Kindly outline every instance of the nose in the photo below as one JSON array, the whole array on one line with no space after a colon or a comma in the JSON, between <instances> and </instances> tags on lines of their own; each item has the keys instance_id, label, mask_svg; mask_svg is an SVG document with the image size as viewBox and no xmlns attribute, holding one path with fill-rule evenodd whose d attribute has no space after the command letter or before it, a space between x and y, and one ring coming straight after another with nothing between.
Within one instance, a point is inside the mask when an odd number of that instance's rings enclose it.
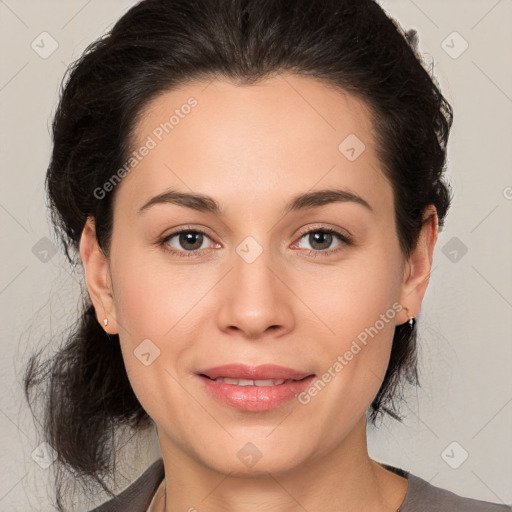
<instances>
[{"instance_id":1,"label":"nose","mask_svg":"<svg viewBox=\"0 0 512 512\"><path fill-rule=\"evenodd\" d=\"M236 253L233 257L233 267L221 284L218 293L219 304L218 313L218 325L221 330L228 333L236 333L252 340L259 339L271 333L274 337L283 335L294 328L293 301L293 294L286 283L287 279L284 270L271 260L268 252L264 251L255 261L249 263Z\"/></svg>"}]
</instances>

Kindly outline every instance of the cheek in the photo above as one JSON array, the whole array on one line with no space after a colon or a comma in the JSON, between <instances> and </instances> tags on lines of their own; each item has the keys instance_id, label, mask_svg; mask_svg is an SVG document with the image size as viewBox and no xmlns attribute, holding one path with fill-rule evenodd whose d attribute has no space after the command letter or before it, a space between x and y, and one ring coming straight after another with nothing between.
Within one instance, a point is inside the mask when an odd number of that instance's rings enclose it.
<instances>
[{"instance_id":1,"label":"cheek","mask_svg":"<svg viewBox=\"0 0 512 512\"><path fill-rule=\"evenodd\" d=\"M385 249L360 251L338 265L320 268L313 274L301 274L297 276L297 293L304 298L312 312L322 321L325 332L331 340L337 340L337 348L342 349L351 340L360 336L363 340L368 329L375 333L375 326L385 339L391 337L398 307L393 305L398 298L401 284L401 268L399 255L391 247L387 255Z\"/></svg>"},{"instance_id":2,"label":"cheek","mask_svg":"<svg viewBox=\"0 0 512 512\"><path fill-rule=\"evenodd\" d=\"M328 329L325 336L320 336L311 355L322 353L323 366L319 374L320 383L306 391L301 402L315 401L318 407L325 407L327 415L332 414L339 425L340 415L346 419L357 418L364 412L378 392L386 371L392 344L397 314L403 307L397 302L401 283L400 253L390 248L387 254L383 251L367 252L354 259L350 265L341 265L335 269L325 270L323 290L318 288L320 280L316 279L316 292L311 295L311 306Z\"/></svg>"},{"instance_id":3,"label":"cheek","mask_svg":"<svg viewBox=\"0 0 512 512\"><path fill-rule=\"evenodd\" d=\"M113 275L115 295L114 299L116 316L120 324L120 330L124 331L131 343L136 343L145 338L153 338L162 342L168 338L173 338L173 334L189 321L187 316L206 293L212 281L207 273L195 271L191 272L189 267L178 268L163 264L158 258L145 257L134 252L117 261L115 275Z\"/></svg>"},{"instance_id":4,"label":"cheek","mask_svg":"<svg viewBox=\"0 0 512 512\"><path fill-rule=\"evenodd\" d=\"M117 250L118 257L114 260L116 253L112 250L112 275L114 292L115 315L117 320L124 362L132 387L140 402L152 417L159 417L158 402L163 401L163 394L155 394L155 389L167 389L168 400L185 399L172 378L182 371L186 374L197 348L193 342L195 333L206 327L205 322L212 322L212 311L208 306L208 293L220 278L205 267L203 271L191 270L191 266L172 267L155 258L119 246Z\"/></svg>"},{"instance_id":5,"label":"cheek","mask_svg":"<svg viewBox=\"0 0 512 512\"><path fill-rule=\"evenodd\" d=\"M134 392L142 406L155 422L172 422L174 430L180 430L179 425L187 424L183 405L189 398L183 391L182 384L177 383L179 376L174 363L188 360L188 355L194 348L183 332L188 320L187 313L191 304L197 303L197 293L189 286L182 286L182 280L173 276L172 280L142 265L131 259L130 265L118 266L114 284L116 292L115 304L122 354L129 381ZM170 420L166 411L176 411Z\"/></svg>"}]
</instances>

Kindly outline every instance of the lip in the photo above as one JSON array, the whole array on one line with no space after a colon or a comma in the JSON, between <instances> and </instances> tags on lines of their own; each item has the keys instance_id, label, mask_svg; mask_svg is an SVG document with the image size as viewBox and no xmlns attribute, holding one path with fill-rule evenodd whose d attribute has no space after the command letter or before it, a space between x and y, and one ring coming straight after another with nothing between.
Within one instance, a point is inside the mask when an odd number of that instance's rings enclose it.
<instances>
[{"instance_id":1,"label":"lip","mask_svg":"<svg viewBox=\"0 0 512 512\"><path fill-rule=\"evenodd\" d=\"M254 367L241 364L230 364L202 370L196 374L207 392L222 403L236 409L255 412L260 412L278 408L295 397L311 384L316 375L272 364L267 364ZM264 386L240 386L212 380L219 377L259 380L274 380L283 379L287 382L278 385Z\"/></svg>"}]
</instances>

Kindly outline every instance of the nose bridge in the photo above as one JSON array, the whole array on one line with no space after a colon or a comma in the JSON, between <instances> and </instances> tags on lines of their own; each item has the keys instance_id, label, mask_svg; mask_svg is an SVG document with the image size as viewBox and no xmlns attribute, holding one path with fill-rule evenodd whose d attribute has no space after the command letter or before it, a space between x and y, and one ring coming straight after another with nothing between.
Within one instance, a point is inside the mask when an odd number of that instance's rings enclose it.
<instances>
[{"instance_id":1,"label":"nose bridge","mask_svg":"<svg viewBox=\"0 0 512 512\"><path fill-rule=\"evenodd\" d=\"M280 280L276 277L274 267L278 266L272 257L272 252L268 249L268 245L264 246L251 237L247 237L236 248L233 255L233 267L225 284L220 298L219 321L221 329L231 329L236 328L244 332L247 336L254 337L264 333L270 326L274 329L279 326L289 329L292 318L291 309L287 296L286 288Z\"/></svg>"}]
</instances>

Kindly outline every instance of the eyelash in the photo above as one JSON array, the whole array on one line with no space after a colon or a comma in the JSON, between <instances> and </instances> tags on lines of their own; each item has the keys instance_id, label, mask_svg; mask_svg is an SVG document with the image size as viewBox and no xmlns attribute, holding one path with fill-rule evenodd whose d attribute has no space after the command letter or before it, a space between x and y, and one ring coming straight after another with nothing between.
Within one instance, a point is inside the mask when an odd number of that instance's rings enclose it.
<instances>
[{"instance_id":1,"label":"eyelash","mask_svg":"<svg viewBox=\"0 0 512 512\"><path fill-rule=\"evenodd\" d=\"M343 245L348 246L352 245L352 239L348 236L338 231L331 228L314 228L301 232L298 239L299 241L306 235L313 233L319 233L332 234L338 237L342 243L342 246L333 249L319 250L306 249L308 256L318 257L318 255L325 257L343 250ZM169 248L168 243L171 239L180 234L187 233L201 234L211 239L211 237L204 231L197 229L181 229L170 234L161 239L157 242L164 250L174 255L187 258L192 257L197 257L198 253L202 251L202 249L198 249L191 251L177 250Z\"/></svg>"}]
</instances>

